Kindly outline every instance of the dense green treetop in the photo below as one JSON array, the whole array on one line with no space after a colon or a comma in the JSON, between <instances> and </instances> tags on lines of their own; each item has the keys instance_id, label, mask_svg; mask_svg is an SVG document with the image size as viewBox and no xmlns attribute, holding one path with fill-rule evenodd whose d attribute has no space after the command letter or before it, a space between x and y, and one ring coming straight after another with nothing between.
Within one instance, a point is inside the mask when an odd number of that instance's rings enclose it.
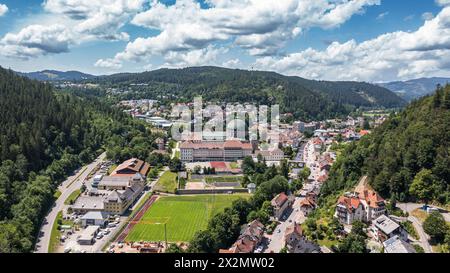
<instances>
[{"instance_id":1,"label":"dense green treetop","mask_svg":"<svg viewBox=\"0 0 450 273\"><path fill-rule=\"evenodd\" d=\"M330 171L330 177L322 189L322 195L326 196L341 190L347 190L354 186L361 176L368 175L371 185L383 196L387 198L394 196L400 201L412 200L425 202L434 201L441 203L450 203L450 85L443 87L439 87L434 94L412 102L405 110L396 115L393 115L370 135L362 138L359 142L350 144L338 159Z\"/></svg>"}]
</instances>

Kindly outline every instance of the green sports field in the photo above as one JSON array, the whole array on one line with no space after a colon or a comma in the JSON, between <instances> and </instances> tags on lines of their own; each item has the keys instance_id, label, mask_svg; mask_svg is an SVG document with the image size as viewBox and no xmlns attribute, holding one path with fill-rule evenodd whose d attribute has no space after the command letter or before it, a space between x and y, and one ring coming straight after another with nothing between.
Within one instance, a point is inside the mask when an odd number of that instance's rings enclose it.
<instances>
[{"instance_id":1,"label":"green sports field","mask_svg":"<svg viewBox=\"0 0 450 273\"><path fill-rule=\"evenodd\" d=\"M192 239L196 231L202 230L206 228L208 221L212 216L221 211L226 207L230 206L232 202L240 197L249 198L248 194L235 194L231 195L209 195L187 196L180 196L160 197L145 214L138 224L136 224L126 238L125 241L164 241L164 223L166 224L167 230L167 238L169 242L187 242Z\"/></svg>"}]
</instances>

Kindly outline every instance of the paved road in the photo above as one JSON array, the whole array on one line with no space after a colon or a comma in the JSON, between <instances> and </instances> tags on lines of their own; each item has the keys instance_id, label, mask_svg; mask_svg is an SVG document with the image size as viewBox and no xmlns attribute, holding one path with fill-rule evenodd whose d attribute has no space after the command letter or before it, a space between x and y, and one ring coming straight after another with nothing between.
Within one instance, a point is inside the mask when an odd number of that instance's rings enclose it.
<instances>
[{"instance_id":1,"label":"paved road","mask_svg":"<svg viewBox=\"0 0 450 273\"><path fill-rule=\"evenodd\" d=\"M58 189L61 193L61 195L55 202L55 203L44 220L39 233L35 248L35 252L40 253L47 253L48 251L50 240L51 230L56 219L58 212L65 208L64 201L69 197L71 193L80 188L83 182L91 171L106 158L106 153L103 153L93 162L86 167L81 169L74 175L70 177L59 186Z\"/></svg>"},{"instance_id":2,"label":"paved road","mask_svg":"<svg viewBox=\"0 0 450 273\"><path fill-rule=\"evenodd\" d=\"M429 240L429 236L425 233L420 222L417 218L413 216L409 216L408 219L408 220L412 222L419 235L420 239L418 242L422 247L425 251L425 253L432 253L433 251L431 246L428 240Z\"/></svg>"},{"instance_id":3,"label":"paved road","mask_svg":"<svg viewBox=\"0 0 450 273\"><path fill-rule=\"evenodd\" d=\"M411 212L423 206L423 204L411 203L397 203L397 207L409 213L409 215L408 220L412 222L419 235L420 239L421 240L417 241L424 249L426 253L433 253L432 248L428 240L429 240L429 236L425 233L423 229L422 224L417 218L411 215Z\"/></svg>"},{"instance_id":4,"label":"paved road","mask_svg":"<svg viewBox=\"0 0 450 273\"><path fill-rule=\"evenodd\" d=\"M302 213L299 208L299 203L304 198L296 198L293 207L293 211L285 221L280 223L276 228L273 233L270 237L271 240L267 247L264 251L266 253L279 253L285 244L285 240L284 242L286 228L291 225L295 222L302 224L306 219Z\"/></svg>"}]
</instances>

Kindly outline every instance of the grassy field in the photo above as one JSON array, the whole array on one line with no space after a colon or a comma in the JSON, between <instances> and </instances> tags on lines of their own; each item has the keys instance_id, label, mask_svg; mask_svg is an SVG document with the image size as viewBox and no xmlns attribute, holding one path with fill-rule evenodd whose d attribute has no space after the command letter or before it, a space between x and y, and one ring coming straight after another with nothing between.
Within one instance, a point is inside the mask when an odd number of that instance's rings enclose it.
<instances>
[{"instance_id":1,"label":"grassy field","mask_svg":"<svg viewBox=\"0 0 450 273\"><path fill-rule=\"evenodd\" d=\"M177 174L169 171L166 171L160 178L155 186L155 191L173 193L176 191L177 187Z\"/></svg>"},{"instance_id":2,"label":"grassy field","mask_svg":"<svg viewBox=\"0 0 450 273\"><path fill-rule=\"evenodd\" d=\"M206 177L205 180L207 183L211 183L218 182L218 183L223 182L241 182L243 178L242 176L218 176L216 177Z\"/></svg>"},{"instance_id":3,"label":"grassy field","mask_svg":"<svg viewBox=\"0 0 450 273\"><path fill-rule=\"evenodd\" d=\"M419 221L423 223L428 216L427 212L426 212L423 210L419 208L420 209L417 209L411 212L411 215L417 218L418 220L419 218Z\"/></svg>"},{"instance_id":4,"label":"grassy field","mask_svg":"<svg viewBox=\"0 0 450 273\"><path fill-rule=\"evenodd\" d=\"M232 195L209 195L187 196L179 196L161 197L146 213L139 223L133 229L127 237L126 241L164 241L164 223L166 224L168 241L173 242L187 242L192 239L196 231L202 230L206 228L208 221L212 216L221 211L226 207L230 206L232 202L240 197L249 198L248 194L236 194Z\"/></svg>"},{"instance_id":5,"label":"grassy field","mask_svg":"<svg viewBox=\"0 0 450 273\"><path fill-rule=\"evenodd\" d=\"M73 204L73 201L74 203L76 199L80 196L81 192L81 190L79 189L77 190L76 190L69 195L69 196L64 202L65 205L69 205Z\"/></svg>"}]
</instances>

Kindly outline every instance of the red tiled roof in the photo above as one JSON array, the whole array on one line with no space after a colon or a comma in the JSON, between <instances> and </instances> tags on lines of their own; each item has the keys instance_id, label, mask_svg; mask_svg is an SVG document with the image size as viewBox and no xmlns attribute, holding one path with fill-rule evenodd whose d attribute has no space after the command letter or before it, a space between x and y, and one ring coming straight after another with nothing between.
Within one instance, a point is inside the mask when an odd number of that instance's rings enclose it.
<instances>
[{"instance_id":1,"label":"red tiled roof","mask_svg":"<svg viewBox=\"0 0 450 273\"><path fill-rule=\"evenodd\" d=\"M217 169L227 169L227 166L225 162L210 162L211 167Z\"/></svg>"},{"instance_id":2,"label":"red tiled roof","mask_svg":"<svg viewBox=\"0 0 450 273\"><path fill-rule=\"evenodd\" d=\"M304 199L300 202L300 206L303 207L305 206L310 207L315 207L315 202L311 199L313 198L308 197Z\"/></svg>"},{"instance_id":3,"label":"red tiled roof","mask_svg":"<svg viewBox=\"0 0 450 273\"><path fill-rule=\"evenodd\" d=\"M378 208L380 202L384 202L384 199L375 192L374 190L365 190L359 193L359 198L365 200L369 206L374 208Z\"/></svg>"},{"instance_id":4,"label":"red tiled roof","mask_svg":"<svg viewBox=\"0 0 450 273\"><path fill-rule=\"evenodd\" d=\"M276 206L280 207L288 200L288 196L283 192L279 194L273 198L271 203Z\"/></svg>"},{"instance_id":5,"label":"red tiled roof","mask_svg":"<svg viewBox=\"0 0 450 273\"><path fill-rule=\"evenodd\" d=\"M143 174L141 175L146 176L150 168L149 164L143 161L136 158L135 158L130 159L125 161L116 168L111 174L111 176L129 176L138 173Z\"/></svg>"},{"instance_id":6,"label":"red tiled roof","mask_svg":"<svg viewBox=\"0 0 450 273\"><path fill-rule=\"evenodd\" d=\"M370 134L370 131L366 130L361 130L359 134L362 136L364 136Z\"/></svg>"},{"instance_id":7,"label":"red tiled roof","mask_svg":"<svg viewBox=\"0 0 450 273\"><path fill-rule=\"evenodd\" d=\"M328 175L323 175L321 176L316 180L321 183L325 182L328 178Z\"/></svg>"},{"instance_id":8,"label":"red tiled roof","mask_svg":"<svg viewBox=\"0 0 450 273\"><path fill-rule=\"evenodd\" d=\"M299 236L302 236L303 232L300 224L296 223L293 223L293 224L287 227L285 233L285 239L293 233Z\"/></svg>"},{"instance_id":9,"label":"red tiled roof","mask_svg":"<svg viewBox=\"0 0 450 273\"><path fill-rule=\"evenodd\" d=\"M356 209L361 205L361 203L359 199L355 197L351 197L341 196L338 201L338 204L344 205L349 211Z\"/></svg>"}]
</instances>

